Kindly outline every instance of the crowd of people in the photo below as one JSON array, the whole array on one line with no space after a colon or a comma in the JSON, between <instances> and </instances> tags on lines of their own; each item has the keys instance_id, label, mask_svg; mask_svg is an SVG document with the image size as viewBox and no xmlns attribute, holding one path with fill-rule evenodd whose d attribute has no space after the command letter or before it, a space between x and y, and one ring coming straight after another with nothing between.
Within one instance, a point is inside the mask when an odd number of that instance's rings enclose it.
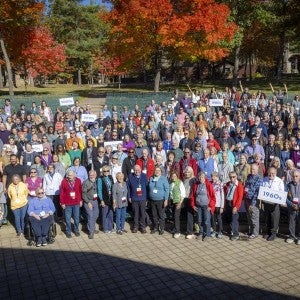
<instances>
[{"instance_id":1,"label":"crowd of people","mask_svg":"<svg viewBox=\"0 0 300 300\"><path fill-rule=\"evenodd\" d=\"M66 225L66 236L72 239L72 230L76 236L80 236L79 223L85 219L90 240L101 230L106 234L116 233L121 235L126 233L125 224L127 213L132 211L133 223L130 232L145 234L150 225L150 234L165 234L167 212L171 212L173 238L179 238L184 232L186 239L197 238L208 241L214 238L221 239L226 232L232 241L239 239L239 215L242 210L246 212L249 228L248 239L256 239L262 232L267 241L274 241L279 230L280 204L258 198L261 187L280 193L287 192L286 201L281 205L287 207L289 221L289 235L285 242L299 244L298 233L300 197L300 97L295 96L293 102L285 102L283 93L279 91L269 98L262 91L250 92L246 87L241 93L235 87L218 92L213 87L210 92L191 91L182 96L176 91L173 98L158 104L154 99L142 109L137 103L132 111L125 106L119 112L116 106L109 108L107 104L100 107L98 118L92 123L82 122L81 115L90 113L89 107L81 107L79 101L64 110L59 106L54 113L44 100L39 107L34 101L29 108L22 104L17 112L12 111L10 100L6 99L0 114L0 150L2 154L0 161L0 223L6 223L9 212L13 213L17 235L23 236L26 222L30 222L35 234L37 246L46 245L50 224L56 221L64 221ZM222 105L215 106L210 105L212 99L222 99ZM260 230L260 224L266 222L265 230Z\"/></svg>"}]
</instances>

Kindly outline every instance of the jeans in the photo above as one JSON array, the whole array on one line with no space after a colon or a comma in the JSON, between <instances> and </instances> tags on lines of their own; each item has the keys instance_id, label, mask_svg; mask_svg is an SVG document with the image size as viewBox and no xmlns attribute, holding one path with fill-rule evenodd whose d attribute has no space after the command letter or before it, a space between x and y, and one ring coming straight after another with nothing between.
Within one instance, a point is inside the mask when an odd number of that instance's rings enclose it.
<instances>
[{"instance_id":1,"label":"jeans","mask_svg":"<svg viewBox=\"0 0 300 300\"><path fill-rule=\"evenodd\" d=\"M113 228L113 211L111 206L106 205L103 207L101 207L102 217L102 229L104 232L111 231Z\"/></svg>"},{"instance_id":2,"label":"jeans","mask_svg":"<svg viewBox=\"0 0 300 300\"><path fill-rule=\"evenodd\" d=\"M213 215L212 216L212 224L214 231L214 232L221 233L222 233L223 229L222 215L220 211L221 209L220 207L216 207Z\"/></svg>"},{"instance_id":3,"label":"jeans","mask_svg":"<svg viewBox=\"0 0 300 300\"><path fill-rule=\"evenodd\" d=\"M239 235L239 215L238 211L234 214L232 213L232 209L233 209L231 201L228 201L227 199L225 206L223 217L225 223L230 224L230 227L232 234L233 237L238 237Z\"/></svg>"},{"instance_id":4,"label":"jeans","mask_svg":"<svg viewBox=\"0 0 300 300\"><path fill-rule=\"evenodd\" d=\"M159 229L163 231L165 227L164 212L164 200L157 200L159 201L154 200L156 201L151 201L151 205L153 220L154 221L153 228L154 230L159 228Z\"/></svg>"},{"instance_id":5,"label":"jeans","mask_svg":"<svg viewBox=\"0 0 300 300\"><path fill-rule=\"evenodd\" d=\"M139 229L139 227L143 230L147 226L145 225L146 215L146 200L136 201L133 200L132 202L132 206L134 218L134 229Z\"/></svg>"},{"instance_id":6,"label":"jeans","mask_svg":"<svg viewBox=\"0 0 300 300\"><path fill-rule=\"evenodd\" d=\"M175 229L175 233L180 233L180 220L181 208L181 204L174 204L173 209L174 215Z\"/></svg>"},{"instance_id":7,"label":"jeans","mask_svg":"<svg viewBox=\"0 0 300 300\"><path fill-rule=\"evenodd\" d=\"M99 208L98 201L93 201L91 202L92 206L92 209L90 209L87 203L84 203L84 207L87 215L87 227L90 234L93 234L95 230L95 227L97 219L99 215Z\"/></svg>"},{"instance_id":8,"label":"jeans","mask_svg":"<svg viewBox=\"0 0 300 300\"><path fill-rule=\"evenodd\" d=\"M198 223L200 230L200 234L201 232L205 233L205 236L210 237L211 235L211 214L209 210L208 212L208 206L206 205L202 206L198 206ZM203 231L202 221L204 224L204 229Z\"/></svg>"},{"instance_id":9,"label":"jeans","mask_svg":"<svg viewBox=\"0 0 300 300\"><path fill-rule=\"evenodd\" d=\"M74 223L74 232L77 233L79 232L79 216L80 206L78 205L71 205L65 207L65 214L66 228L66 232L67 234L71 234L71 217L73 217Z\"/></svg>"},{"instance_id":10,"label":"jeans","mask_svg":"<svg viewBox=\"0 0 300 300\"><path fill-rule=\"evenodd\" d=\"M121 207L123 208L117 208L115 209L116 215L116 229L117 231L124 230L125 224L126 211L126 207Z\"/></svg>"},{"instance_id":11,"label":"jeans","mask_svg":"<svg viewBox=\"0 0 300 300\"><path fill-rule=\"evenodd\" d=\"M245 204L246 209L249 228L249 234L252 235L258 236L259 234L259 222L260 212L259 207L253 205L251 210L249 210L249 206L250 204L246 199Z\"/></svg>"},{"instance_id":12,"label":"jeans","mask_svg":"<svg viewBox=\"0 0 300 300\"><path fill-rule=\"evenodd\" d=\"M15 220L15 225L17 233L21 233L20 232L24 233L25 224L25 220L27 209L27 204L22 207L14 210L13 211L13 212Z\"/></svg>"},{"instance_id":13,"label":"jeans","mask_svg":"<svg viewBox=\"0 0 300 300\"><path fill-rule=\"evenodd\" d=\"M296 239L296 225L298 225L298 234L300 233L300 215L299 211L296 211L291 208L288 209L289 223L289 229L290 237L294 239ZM297 223L298 221L298 224Z\"/></svg>"},{"instance_id":14,"label":"jeans","mask_svg":"<svg viewBox=\"0 0 300 300\"><path fill-rule=\"evenodd\" d=\"M53 222L53 216L49 216L46 218L42 218L39 220L31 216L30 215L29 219L34 232L34 233L37 243L40 243L47 240L46 239L47 237L49 232L50 226Z\"/></svg>"},{"instance_id":15,"label":"jeans","mask_svg":"<svg viewBox=\"0 0 300 300\"><path fill-rule=\"evenodd\" d=\"M276 235L279 227L280 212L280 208L279 204L275 204L265 203L264 205L266 218L267 232L268 235Z\"/></svg>"}]
</instances>

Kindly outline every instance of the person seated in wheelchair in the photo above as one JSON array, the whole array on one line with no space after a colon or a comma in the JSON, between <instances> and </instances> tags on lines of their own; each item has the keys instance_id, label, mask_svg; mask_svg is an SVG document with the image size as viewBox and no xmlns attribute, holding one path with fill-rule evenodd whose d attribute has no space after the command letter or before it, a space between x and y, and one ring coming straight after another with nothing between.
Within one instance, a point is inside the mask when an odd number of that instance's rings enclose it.
<instances>
[{"instance_id":1,"label":"person seated in wheelchair","mask_svg":"<svg viewBox=\"0 0 300 300\"><path fill-rule=\"evenodd\" d=\"M48 234L50 227L54 220L53 215L55 211L55 207L51 199L45 195L43 188L36 188L36 196L29 203L28 210L27 210L29 217L30 222L35 235L36 245L38 247L47 245L47 240Z\"/></svg>"}]
</instances>

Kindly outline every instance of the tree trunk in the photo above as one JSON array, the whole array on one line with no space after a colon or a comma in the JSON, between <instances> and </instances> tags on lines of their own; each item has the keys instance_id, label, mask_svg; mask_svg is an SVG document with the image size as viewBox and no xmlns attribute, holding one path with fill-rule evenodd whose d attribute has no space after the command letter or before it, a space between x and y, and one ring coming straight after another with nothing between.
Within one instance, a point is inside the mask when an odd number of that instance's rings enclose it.
<instances>
[{"instance_id":1,"label":"tree trunk","mask_svg":"<svg viewBox=\"0 0 300 300\"><path fill-rule=\"evenodd\" d=\"M154 88L154 92L159 92L160 82L161 75L162 59L162 55L160 50L158 50L158 51L155 58L155 73Z\"/></svg>"},{"instance_id":2,"label":"tree trunk","mask_svg":"<svg viewBox=\"0 0 300 300\"><path fill-rule=\"evenodd\" d=\"M12 96L14 95L13 84L12 70L9 58L5 47L4 41L1 37L0 40L0 44L2 52L3 52L4 58L6 65L8 75L9 91L9 95Z\"/></svg>"},{"instance_id":3,"label":"tree trunk","mask_svg":"<svg viewBox=\"0 0 300 300\"><path fill-rule=\"evenodd\" d=\"M3 81L2 70L2 66L0 63L0 89L4 88L3 87Z\"/></svg>"},{"instance_id":4,"label":"tree trunk","mask_svg":"<svg viewBox=\"0 0 300 300\"><path fill-rule=\"evenodd\" d=\"M249 70L250 76L250 80L251 82L253 78L252 73L252 56L250 53L249 60Z\"/></svg>"},{"instance_id":5,"label":"tree trunk","mask_svg":"<svg viewBox=\"0 0 300 300\"><path fill-rule=\"evenodd\" d=\"M282 32L279 37L280 38L280 42L278 55L277 60L277 71L276 75L277 81L280 81L282 77L283 59L285 44L285 34L286 33Z\"/></svg>"},{"instance_id":6,"label":"tree trunk","mask_svg":"<svg viewBox=\"0 0 300 300\"><path fill-rule=\"evenodd\" d=\"M237 86L238 82L239 68L239 60L240 46L236 47L234 55L234 63L233 78L233 82L234 86Z\"/></svg>"},{"instance_id":7,"label":"tree trunk","mask_svg":"<svg viewBox=\"0 0 300 300\"><path fill-rule=\"evenodd\" d=\"M82 70L78 69L78 85L82 86L80 85L82 85L81 75L81 71Z\"/></svg>"},{"instance_id":8,"label":"tree trunk","mask_svg":"<svg viewBox=\"0 0 300 300\"><path fill-rule=\"evenodd\" d=\"M118 88L120 91L121 87L121 77L119 74L118 79Z\"/></svg>"}]
</instances>

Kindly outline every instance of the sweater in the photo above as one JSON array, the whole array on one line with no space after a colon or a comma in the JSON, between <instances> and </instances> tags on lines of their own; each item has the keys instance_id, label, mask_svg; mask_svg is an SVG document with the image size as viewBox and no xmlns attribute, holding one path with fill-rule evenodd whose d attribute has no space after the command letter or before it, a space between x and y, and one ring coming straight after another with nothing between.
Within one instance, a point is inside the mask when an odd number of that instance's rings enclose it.
<instances>
[{"instance_id":1,"label":"sweater","mask_svg":"<svg viewBox=\"0 0 300 300\"><path fill-rule=\"evenodd\" d=\"M168 200L169 194L169 184L167 179L165 176L161 176L157 177L154 176L150 178L149 185L149 196L150 200L156 201L161 200Z\"/></svg>"},{"instance_id":2,"label":"sweater","mask_svg":"<svg viewBox=\"0 0 300 300\"><path fill-rule=\"evenodd\" d=\"M134 201L142 201L147 199L147 192L148 182L147 178L145 174L141 173L139 177L138 177L134 174L130 174L128 178L127 184L128 192L128 197Z\"/></svg>"},{"instance_id":3,"label":"sweater","mask_svg":"<svg viewBox=\"0 0 300 300\"><path fill-rule=\"evenodd\" d=\"M71 184L68 180L67 178L64 178L61 183L60 192L60 201L61 205L71 206L74 205L79 205L82 200L82 186L81 182L79 178L75 178L74 182Z\"/></svg>"}]
</instances>

